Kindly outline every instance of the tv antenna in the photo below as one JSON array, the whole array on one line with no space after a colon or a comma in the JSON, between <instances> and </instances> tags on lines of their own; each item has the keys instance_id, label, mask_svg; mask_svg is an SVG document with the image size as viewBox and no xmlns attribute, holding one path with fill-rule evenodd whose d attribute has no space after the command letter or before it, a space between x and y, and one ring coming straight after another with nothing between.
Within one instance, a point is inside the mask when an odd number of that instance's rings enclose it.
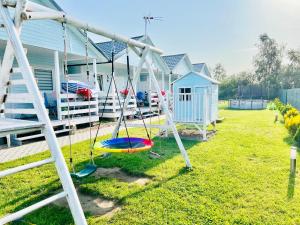
<instances>
[{"instance_id":1,"label":"tv antenna","mask_svg":"<svg viewBox=\"0 0 300 225\"><path fill-rule=\"evenodd\" d=\"M163 19L163 17L156 17L152 16L149 14L148 16L144 16L143 18L145 23L145 36L147 36L148 23L149 25L151 21L154 20L162 21Z\"/></svg>"}]
</instances>

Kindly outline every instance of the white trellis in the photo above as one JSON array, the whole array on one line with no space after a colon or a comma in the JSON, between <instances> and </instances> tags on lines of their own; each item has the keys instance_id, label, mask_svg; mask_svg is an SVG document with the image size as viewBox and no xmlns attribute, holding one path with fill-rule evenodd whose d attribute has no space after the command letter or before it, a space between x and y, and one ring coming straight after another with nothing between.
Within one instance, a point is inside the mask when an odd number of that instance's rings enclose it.
<instances>
[{"instance_id":1,"label":"white trellis","mask_svg":"<svg viewBox=\"0 0 300 225\"><path fill-rule=\"evenodd\" d=\"M42 129L49 147L52 156L48 159L5 170L0 172L0 178L6 176L50 163L54 163L63 188L62 192L32 205L26 208L6 216L0 219L0 224L8 223L51 203L61 198L67 198L72 215L76 224L87 224L85 217L67 167L60 148L40 93L26 55L20 38L21 26L23 20L34 20L51 19L63 23L69 24L82 30L96 34L118 41L126 43L140 58L139 66L134 74L133 81L135 87L143 65L146 65L154 86L156 90L166 116L168 125L172 130L180 150L185 160L186 166L192 168L186 151L182 143L173 120L154 74L148 54L152 52L162 54L162 50L123 36L108 32L100 28L82 22L70 17L63 12L57 11L29 1L23 0L2 0L0 6L0 13L3 20L3 24L8 36L8 40L3 59L0 76L0 106L4 104L7 96L7 90L9 85L9 75L15 57L18 63L19 69L25 81L29 92L33 97L33 104L38 118L38 122L1 118L0 125L0 137L13 133L22 133L38 129ZM8 7L16 8L14 18L11 17ZM129 98L132 94L130 92L125 100L125 110L128 104ZM121 117L114 131L119 129L122 119Z\"/></svg>"}]
</instances>

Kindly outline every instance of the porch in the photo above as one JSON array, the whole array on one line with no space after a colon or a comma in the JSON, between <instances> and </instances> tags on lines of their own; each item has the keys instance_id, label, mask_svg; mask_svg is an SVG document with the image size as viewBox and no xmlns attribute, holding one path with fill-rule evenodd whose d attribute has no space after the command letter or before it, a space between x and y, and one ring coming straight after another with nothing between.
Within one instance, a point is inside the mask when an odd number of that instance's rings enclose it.
<instances>
[{"instance_id":1,"label":"porch","mask_svg":"<svg viewBox=\"0 0 300 225\"><path fill-rule=\"evenodd\" d=\"M66 82L66 78L63 74L63 54L60 52L31 46L27 46L27 54L39 88L40 93L44 100L45 106L48 111L50 120L57 135L69 132L72 128L82 124L87 124L95 122L99 120L98 109L98 95L96 92L89 101L79 94L73 93L67 93L62 87L62 82ZM4 107L4 114L0 116L13 119L21 119L29 121L37 121L37 113L33 103L33 98L32 94L28 92L27 84L18 68L15 64L11 71L10 78L10 83L8 92ZM7 143L11 143L19 145L26 141L43 137L41 130L7 136ZM75 74L69 74L69 79L75 79L82 82L87 82L87 72L80 72ZM72 54L68 54L69 63L73 60L83 60L85 57ZM92 75L88 83L93 89L97 84ZM4 51L4 45L0 44L0 51ZM93 59L88 60L92 62Z\"/></svg>"}]
</instances>

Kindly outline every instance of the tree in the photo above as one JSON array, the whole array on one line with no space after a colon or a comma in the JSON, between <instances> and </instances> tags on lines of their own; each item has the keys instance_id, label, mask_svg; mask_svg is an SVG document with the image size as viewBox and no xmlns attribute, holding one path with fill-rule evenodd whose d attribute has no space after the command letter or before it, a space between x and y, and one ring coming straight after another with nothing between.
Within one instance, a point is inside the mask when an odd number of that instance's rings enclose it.
<instances>
[{"instance_id":1,"label":"tree","mask_svg":"<svg viewBox=\"0 0 300 225\"><path fill-rule=\"evenodd\" d=\"M257 44L257 46L259 50L258 54L254 57L254 64L256 77L258 82L262 84L262 85L278 87L279 83L278 80L280 72L282 60L283 47L282 47L277 43L275 39L270 38L267 34L263 34L259 36L259 44Z\"/></svg>"},{"instance_id":2,"label":"tree","mask_svg":"<svg viewBox=\"0 0 300 225\"><path fill-rule=\"evenodd\" d=\"M300 51L295 50L293 49L289 49L287 53L289 61L289 67L294 70L296 70L300 68Z\"/></svg>"},{"instance_id":3,"label":"tree","mask_svg":"<svg viewBox=\"0 0 300 225\"><path fill-rule=\"evenodd\" d=\"M295 49L290 49L289 51L288 49L287 56L289 61L288 65L284 66L281 71L280 78L280 87L286 89L297 87L300 87L300 51L294 50Z\"/></svg>"},{"instance_id":4,"label":"tree","mask_svg":"<svg viewBox=\"0 0 300 225\"><path fill-rule=\"evenodd\" d=\"M217 63L214 69L213 70L213 78L221 82L222 81L226 78L227 74L226 75L226 71L221 63Z\"/></svg>"},{"instance_id":5,"label":"tree","mask_svg":"<svg viewBox=\"0 0 300 225\"><path fill-rule=\"evenodd\" d=\"M219 99L226 100L228 99L237 97L238 89L238 82L235 76L233 75L225 78L219 86Z\"/></svg>"}]
</instances>

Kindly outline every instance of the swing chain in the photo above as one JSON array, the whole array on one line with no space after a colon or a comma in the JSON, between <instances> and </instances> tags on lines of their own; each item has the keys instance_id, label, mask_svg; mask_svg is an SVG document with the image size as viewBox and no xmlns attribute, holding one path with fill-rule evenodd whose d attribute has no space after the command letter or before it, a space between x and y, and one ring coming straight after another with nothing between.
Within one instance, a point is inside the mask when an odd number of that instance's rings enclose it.
<instances>
[{"instance_id":1,"label":"swing chain","mask_svg":"<svg viewBox=\"0 0 300 225\"><path fill-rule=\"evenodd\" d=\"M67 114L68 119L68 123L69 129L71 128L70 115L70 110L69 91L69 80L68 69L68 65L67 46L67 32L66 23L62 23L63 32L63 36L64 54L64 76L66 80L66 90L67 100L68 116ZM75 170L73 162L72 149L72 142L71 131L68 132L69 146L69 160L72 171L75 173Z\"/></svg>"},{"instance_id":2,"label":"swing chain","mask_svg":"<svg viewBox=\"0 0 300 225\"><path fill-rule=\"evenodd\" d=\"M90 163L93 165L95 165L93 154L92 137L92 129L91 112L91 95L92 94L88 93L88 102L89 108L88 106L89 114L89 141L90 159ZM90 77L89 68L89 64L88 59L89 61L88 46L88 42L89 42L87 30L84 30L85 38L85 53L86 67L86 71L87 79L89 82L89 86L90 84Z\"/></svg>"},{"instance_id":3,"label":"swing chain","mask_svg":"<svg viewBox=\"0 0 300 225\"><path fill-rule=\"evenodd\" d=\"M135 90L132 83L130 76L130 65L129 58L128 43L127 46L126 50L127 56L127 69L128 77L127 82L129 82L131 89L135 98L136 104L138 101L137 97L135 91ZM144 128L146 132L147 137L150 142L151 138L151 137L146 126L145 120L142 113L141 107L137 104L137 107L139 111L139 116L140 114L143 124Z\"/></svg>"}]
</instances>

